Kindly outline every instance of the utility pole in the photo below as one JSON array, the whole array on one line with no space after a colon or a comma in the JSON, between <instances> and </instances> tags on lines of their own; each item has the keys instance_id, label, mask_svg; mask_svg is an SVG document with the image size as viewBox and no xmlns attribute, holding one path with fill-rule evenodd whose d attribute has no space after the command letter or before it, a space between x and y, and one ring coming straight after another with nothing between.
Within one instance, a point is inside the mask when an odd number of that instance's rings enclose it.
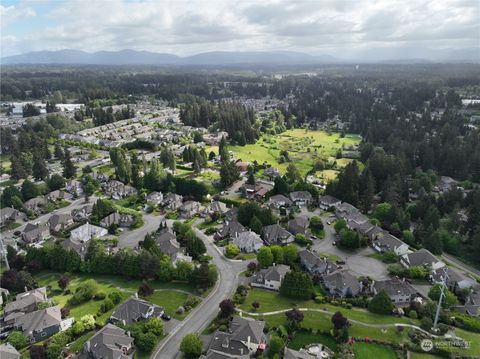
<instances>
[{"instance_id":1,"label":"utility pole","mask_svg":"<svg viewBox=\"0 0 480 359\"><path fill-rule=\"evenodd\" d=\"M442 282L441 290L439 300L437 306L435 318L433 326L433 331L437 331L438 330L437 326L441 308L442 301L444 296L444 292L445 290L446 284L448 277L447 273L447 269L445 267L444 272L444 274Z\"/></svg>"},{"instance_id":2,"label":"utility pole","mask_svg":"<svg viewBox=\"0 0 480 359\"><path fill-rule=\"evenodd\" d=\"M3 238L0 238L0 249L2 253L3 259L5 263L7 271L8 270L10 270L10 268L7 256L7 252L4 245Z\"/></svg>"}]
</instances>

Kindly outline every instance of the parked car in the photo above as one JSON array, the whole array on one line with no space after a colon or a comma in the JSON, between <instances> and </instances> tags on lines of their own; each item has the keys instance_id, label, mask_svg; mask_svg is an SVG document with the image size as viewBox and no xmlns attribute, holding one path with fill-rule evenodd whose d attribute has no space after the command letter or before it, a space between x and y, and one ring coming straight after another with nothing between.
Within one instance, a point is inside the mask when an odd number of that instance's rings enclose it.
<instances>
[{"instance_id":1,"label":"parked car","mask_svg":"<svg viewBox=\"0 0 480 359\"><path fill-rule=\"evenodd\" d=\"M347 263L345 261L341 260L337 260L336 263L338 265L344 265Z\"/></svg>"},{"instance_id":2,"label":"parked car","mask_svg":"<svg viewBox=\"0 0 480 359\"><path fill-rule=\"evenodd\" d=\"M167 321L171 320L171 316L164 312L161 317L163 320Z\"/></svg>"},{"instance_id":3,"label":"parked car","mask_svg":"<svg viewBox=\"0 0 480 359\"><path fill-rule=\"evenodd\" d=\"M317 240L318 238L316 236L312 235L310 236L310 240Z\"/></svg>"}]
</instances>

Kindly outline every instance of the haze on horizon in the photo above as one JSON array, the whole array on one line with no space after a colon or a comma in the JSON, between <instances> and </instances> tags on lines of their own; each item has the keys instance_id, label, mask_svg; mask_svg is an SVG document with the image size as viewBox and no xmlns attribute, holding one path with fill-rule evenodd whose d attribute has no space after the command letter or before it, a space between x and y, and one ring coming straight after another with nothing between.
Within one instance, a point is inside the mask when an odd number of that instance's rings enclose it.
<instances>
[{"instance_id":1,"label":"haze on horizon","mask_svg":"<svg viewBox=\"0 0 480 359\"><path fill-rule=\"evenodd\" d=\"M286 0L264 1L169 1L86 0L80 1L27 0L23 1L2 0L0 7L1 25L1 57L9 56L33 51L71 49L92 52L106 50L113 51L125 49L142 50L186 56L209 51L296 51L314 55L330 55L344 59L439 58L443 56L454 56L466 50L476 54L479 50L480 38L480 2L476 0L457 0L439 1L431 0L400 1L394 0L370 1L290 1Z\"/></svg>"}]
</instances>

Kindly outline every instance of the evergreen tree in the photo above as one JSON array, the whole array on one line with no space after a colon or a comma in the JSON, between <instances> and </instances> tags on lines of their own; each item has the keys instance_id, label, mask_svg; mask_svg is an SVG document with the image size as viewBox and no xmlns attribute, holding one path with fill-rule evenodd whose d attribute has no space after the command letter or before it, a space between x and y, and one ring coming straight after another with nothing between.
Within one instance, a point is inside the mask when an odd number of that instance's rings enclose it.
<instances>
[{"instance_id":1,"label":"evergreen tree","mask_svg":"<svg viewBox=\"0 0 480 359\"><path fill-rule=\"evenodd\" d=\"M65 149L64 152L64 157L63 166L64 164L63 176L68 179L73 178L76 174L76 168L73 163L71 157L69 149Z\"/></svg>"},{"instance_id":2,"label":"evergreen tree","mask_svg":"<svg viewBox=\"0 0 480 359\"><path fill-rule=\"evenodd\" d=\"M48 170L46 166L45 159L36 152L35 151L33 158L34 163L33 164L32 173L34 178L38 180L44 180L48 175Z\"/></svg>"}]
</instances>

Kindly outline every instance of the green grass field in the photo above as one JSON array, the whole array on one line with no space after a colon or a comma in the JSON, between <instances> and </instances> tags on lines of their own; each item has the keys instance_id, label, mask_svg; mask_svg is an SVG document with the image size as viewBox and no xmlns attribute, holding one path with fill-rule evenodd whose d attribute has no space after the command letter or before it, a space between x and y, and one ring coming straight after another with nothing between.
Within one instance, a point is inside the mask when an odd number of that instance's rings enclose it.
<instances>
[{"instance_id":1,"label":"green grass field","mask_svg":"<svg viewBox=\"0 0 480 359\"><path fill-rule=\"evenodd\" d=\"M410 359L437 359L442 358L442 357L431 354L422 353L410 352Z\"/></svg>"},{"instance_id":2,"label":"green grass field","mask_svg":"<svg viewBox=\"0 0 480 359\"><path fill-rule=\"evenodd\" d=\"M177 308L181 306L184 303L188 296L188 294L180 292L168 290L163 291L158 291L153 294L146 299L154 304L161 306L166 310L164 311L174 318L179 320L183 320L188 313L180 315L176 313Z\"/></svg>"},{"instance_id":3,"label":"green grass field","mask_svg":"<svg viewBox=\"0 0 480 359\"><path fill-rule=\"evenodd\" d=\"M293 339L289 342L287 346L292 349L298 350L306 346L306 345L318 343L325 345L334 351L336 351L337 347L337 342L332 336L319 334L315 334L305 331L298 331L295 335Z\"/></svg>"},{"instance_id":4,"label":"green grass field","mask_svg":"<svg viewBox=\"0 0 480 359\"><path fill-rule=\"evenodd\" d=\"M382 346L376 344L368 343L355 343L353 347L354 354L356 359L370 359L374 358L391 359L397 359L397 355L392 349Z\"/></svg>"}]
</instances>

